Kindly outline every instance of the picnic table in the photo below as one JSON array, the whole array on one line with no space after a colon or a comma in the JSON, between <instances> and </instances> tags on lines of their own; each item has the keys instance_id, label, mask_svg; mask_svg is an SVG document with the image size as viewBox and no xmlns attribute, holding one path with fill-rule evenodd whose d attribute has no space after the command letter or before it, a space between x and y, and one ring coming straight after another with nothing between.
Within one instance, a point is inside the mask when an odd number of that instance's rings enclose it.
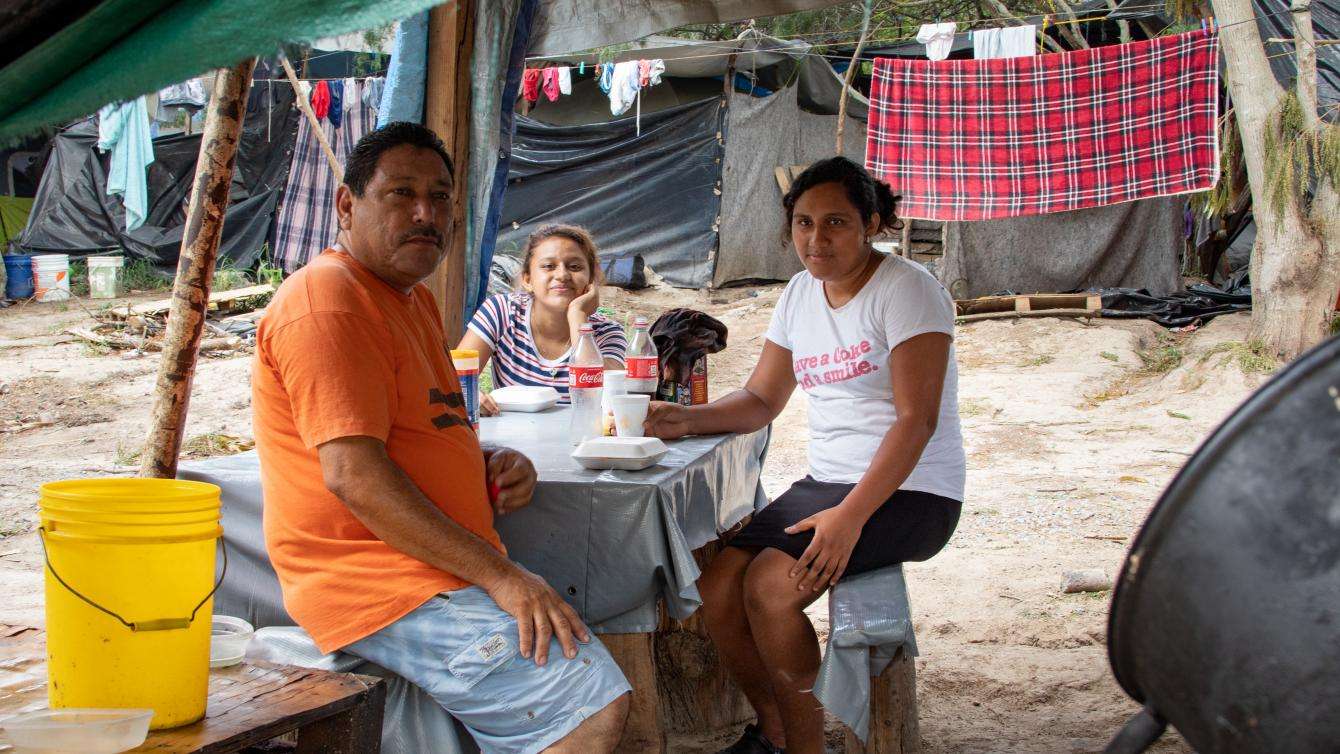
<instances>
[{"instance_id":1,"label":"picnic table","mask_svg":"<svg viewBox=\"0 0 1340 754\"><path fill-rule=\"evenodd\" d=\"M634 686L633 708L622 748L628 751L664 751L667 729L700 731L737 724L749 714L746 703L721 672L706 633L693 614L702 602L694 582L722 536L767 502L759 483L769 430L749 434L694 437L669 442L670 452L657 466L638 472L585 470L569 457L568 409L562 408L534 414L510 414L481 420L480 437L484 443L512 447L526 454L535 464L539 480L531 506L497 519L496 526L511 557L550 583L604 641ZM223 521L231 571L216 597L215 612L242 617L259 627L294 625L284 609L277 580L266 555L261 527L261 498L258 460L254 452L183 464L180 477L218 483L223 490Z\"/></svg>"},{"instance_id":2,"label":"picnic table","mask_svg":"<svg viewBox=\"0 0 1340 754\"><path fill-rule=\"evenodd\" d=\"M236 666L210 670L206 717L197 723L167 730L151 731L145 743L132 751L208 754L235 752L296 731L297 751L313 754L376 754L380 749L385 682L379 678L296 667L248 662ZM0 718L48 707L44 631L28 627L0 625ZM13 751L10 745L0 742L0 752Z\"/></svg>"}]
</instances>

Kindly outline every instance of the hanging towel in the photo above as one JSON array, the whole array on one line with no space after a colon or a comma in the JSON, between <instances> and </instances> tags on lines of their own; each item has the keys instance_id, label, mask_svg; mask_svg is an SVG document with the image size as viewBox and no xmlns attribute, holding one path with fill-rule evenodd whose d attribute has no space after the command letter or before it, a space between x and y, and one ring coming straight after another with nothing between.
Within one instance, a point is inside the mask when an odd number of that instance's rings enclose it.
<instances>
[{"instance_id":1,"label":"hanging towel","mask_svg":"<svg viewBox=\"0 0 1340 754\"><path fill-rule=\"evenodd\" d=\"M665 64L663 59L654 59L649 61L648 72L648 85L656 86L660 84L662 75L665 70Z\"/></svg>"},{"instance_id":2,"label":"hanging towel","mask_svg":"<svg viewBox=\"0 0 1340 754\"><path fill-rule=\"evenodd\" d=\"M362 91L359 87L359 79L355 77L348 77L343 80L344 92L343 108L345 112L350 111L354 106L356 98L353 93L357 91Z\"/></svg>"},{"instance_id":3,"label":"hanging towel","mask_svg":"<svg viewBox=\"0 0 1340 754\"><path fill-rule=\"evenodd\" d=\"M523 74L522 88L523 98L528 102L534 102L538 101L541 78L541 71L538 69L526 69Z\"/></svg>"},{"instance_id":4,"label":"hanging towel","mask_svg":"<svg viewBox=\"0 0 1340 754\"><path fill-rule=\"evenodd\" d=\"M542 89L549 102L557 101L560 93L560 87L557 67L549 67L542 70Z\"/></svg>"},{"instance_id":5,"label":"hanging towel","mask_svg":"<svg viewBox=\"0 0 1340 754\"><path fill-rule=\"evenodd\" d=\"M344 82L339 80L328 81L328 86L330 101L328 111L328 118L332 126L337 129L340 128L343 121L344 109Z\"/></svg>"},{"instance_id":6,"label":"hanging towel","mask_svg":"<svg viewBox=\"0 0 1340 754\"><path fill-rule=\"evenodd\" d=\"M927 56L931 61L940 61L946 59L950 53L953 44L956 27L956 22L922 24L915 40L925 45Z\"/></svg>"},{"instance_id":7,"label":"hanging towel","mask_svg":"<svg viewBox=\"0 0 1340 754\"><path fill-rule=\"evenodd\" d=\"M330 88L328 82L323 80L317 82L313 87L311 97L311 105L315 115L320 120L327 118L330 106Z\"/></svg>"},{"instance_id":8,"label":"hanging towel","mask_svg":"<svg viewBox=\"0 0 1340 754\"><path fill-rule=\"evenodd\" d=\"M1001 28L974 30L971 34L975 59L1009 58L1034 55L1037 27L1032 25L1025 25Z\"/></svg>"},{"instance_id":9,"label":"hanging towel","mask_svg":"<svg viewBox=\"0 0 1340 754\"><path fill-rule=\"evenodd\" d=\"M147 216L148 193L146 172L154 157L148 114L144 96L119 104L108 105L99 110L98 148L104 152L111 151L111 157L106 187L107 194L121 196L125 211L125 227L128 232L142 226Z\"/></svg>"},{"instance_id":10,"label":"hanging towel","mask_svg":"<svg viewBox=\"0 0 1340 754\"><path fill-rule=\"evenodd\" d=\"M403 121L422 123L423 115L428 43L428 10L402 20L398 25L392 46L390 62L387 72L385 88L381 94L377 110L377 126L383 126L391 122Z\"/></svg>"},{"instance_id":11,"label":"hanging towel","mask_svg":"<svg viewBox=\"0 0 1340 754\"><path fill-rule=\"evenodd\" d=\"M639 61L627 61L618 63L613 66L611 85L609 95L612 115L617 116L624 114L634 104L639 90Z\"/></svg>"},{"instance_id":12,"label":"hanging towel","mask_svg":"<svg viewBox=\"0 0 1340 754\"><path fill-rule=\"evenodd\" d=\"M585 69L585 61L580 61L578 71L579 75L584 75Z\"/></svg>"},{"instance_id":13,"label":"hanging towel","mask_svg":"<svg viewBox=\"0 0 1340 754\"><path fill-rule=\"evenodd\" d=\"M334 198L339 184L306 118L299 118L289 173L282 197L274 232L274 255L286 271L293 272L335 242L338 229ZM345 87L345 101L352 103L345 113L342 127L338 130L326 121L320 124L338 161L343 164L359 139L376 128L377 110L368 104L359 87Z\"/></svg>"},{"instance_id":14,"label":"hanging towel","mask_svg":"<svg viewBox=\"0 0 1340 754\"><path fill-rule=\"evenodd\" d=\"M1035 215L1211 189L1220 173L1216 128L1218 110L1217 37L1199 29L1184 34L1072 52L1004 59L958 60L936 65L927 61L877 58L873 70L866 165L901 195L900 217L952 221Z\"/></svg>"},{"instance_id":15,"label":"hanging towel","mask_svg":"<svg viewBox=\"0 0 1340 754\"><path fill-rule=\"evenodd\" d=\"M570 95L572 83L571 68L566 66L557 67L557 73L560 93L563 95Z\"/></svg>"},{"instance_id":16,"label":"hanging towel","mask_svg":"<svg viewBox=\"0 0 1340 754\"><path fill-rule=\"evenodd\" d=\"M375 112L379 111L386 80L382 77L367 79L364 83L363 88L362 101L364 105L370 108ZM351 102L349 110L353 107Z\"/></svg>"},{"instance_id":17,"label":"hanging towel","mask_svg":"<svg viewBox=\"0 0 1340 754\"><path fill-rule=\"evenodd\" d=\"M613 80L614 65L613 63L602 64L597 66L597 74L599 78L598 84L603 93L610 94Z\"/></svg>"}]
</instances>

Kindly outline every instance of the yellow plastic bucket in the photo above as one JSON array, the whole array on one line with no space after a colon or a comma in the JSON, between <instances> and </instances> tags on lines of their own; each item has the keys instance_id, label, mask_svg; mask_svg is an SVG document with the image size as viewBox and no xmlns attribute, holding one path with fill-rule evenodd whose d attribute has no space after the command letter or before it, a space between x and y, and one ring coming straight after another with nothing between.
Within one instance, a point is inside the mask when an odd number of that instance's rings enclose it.
<instances>
[{"instance_id":1,"label":"yellow plastic bucket","mask_svg":"<svg viewBox=\"0 0 1340 754\"><path fill-rule=\"evenodd\" d=\"M189 724L203 718L207 699L216 542L221 536L219 487L211 484L181 480L126 478L59 481L40 486L41 535L47 563L45 576L50 707L151 708L155 713L150 728L159 729Z\"/></svg>"}]
</instances>

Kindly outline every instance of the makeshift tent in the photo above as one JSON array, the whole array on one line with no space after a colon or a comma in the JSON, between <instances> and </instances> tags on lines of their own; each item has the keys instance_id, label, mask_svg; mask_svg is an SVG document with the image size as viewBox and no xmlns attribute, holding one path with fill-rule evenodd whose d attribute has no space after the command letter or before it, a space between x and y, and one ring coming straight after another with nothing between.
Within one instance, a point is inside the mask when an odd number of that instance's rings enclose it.
<instances>
[{"instance_id":1,"label":"makeshift tent","mask_svg":"<svg viewBox=\"0 0 1340 754\"><path fill-rule=\"evenodd\" d=\"M95 117L61 130L53 139L50 157L37 193L30 221L18 240L18 246L28 252L54 252L82 255L122 249L131 258L143 259L159 266L176 264L200 146L201 134L164 136L153 140L154 161L147 170L149 214L145 224L127 233L121 199L105 192L110 157L96 149L98 131ZM252 266L270 236L277 204L287 179L300 113L294 104L291 86L253 86L248 102L219 255L240 267ZM258 78L271 76L263 68Z\"/></svg>"},{"instance_id":2,"label":"makeshift tent","mask_svg":"<svg viewBox=\"0 0 1340 754\"><path fill-rule=\"evenodd\" d=\"M661 37L646 39L617 54L616 60L661 58L667 67L662 83L643 90L640 118L632 113L611 120L608 97L595 84L595 55L557 56L547 62L587 65L587 74L574 79L572 95L538 103L530 117L519 117L497 243L498 253L516 255L533 229L548 222L575 222L591 230L606 259L640 253L655 272L672 285L699 288L752 280L785 280L800 269L798 259L780 242L784 221L776 169L805 164L833 153L841 81L826 61L807 54L808 46L750 32L737 41L699 42ZM843 151L859 162L864 154L866 101L859 93L852 93ZM736 91L723 94L728 53L735 51Z\"/></svg>"}]
</instances>

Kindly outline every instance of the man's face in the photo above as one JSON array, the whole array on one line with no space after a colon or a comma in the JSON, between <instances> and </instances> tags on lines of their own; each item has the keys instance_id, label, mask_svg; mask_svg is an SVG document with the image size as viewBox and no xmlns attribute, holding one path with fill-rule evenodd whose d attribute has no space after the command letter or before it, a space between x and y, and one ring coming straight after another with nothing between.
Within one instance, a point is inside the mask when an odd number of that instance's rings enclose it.
<instances>
[{"instance_id":1,"label":"man's face","mask_svg":"<svg viewBox=\"0 0 1340 754\"><path fill-rule=\"evenodd\" d=\"M452 182L444 162L434 150L399 144L380 155L375 171L362 196L357 198L345 184L339 187L336 200L341 225L348 237L348 251L382 280L405 292L430 275L443 258L451 210Z\"/></svg>"}]
</instances>

